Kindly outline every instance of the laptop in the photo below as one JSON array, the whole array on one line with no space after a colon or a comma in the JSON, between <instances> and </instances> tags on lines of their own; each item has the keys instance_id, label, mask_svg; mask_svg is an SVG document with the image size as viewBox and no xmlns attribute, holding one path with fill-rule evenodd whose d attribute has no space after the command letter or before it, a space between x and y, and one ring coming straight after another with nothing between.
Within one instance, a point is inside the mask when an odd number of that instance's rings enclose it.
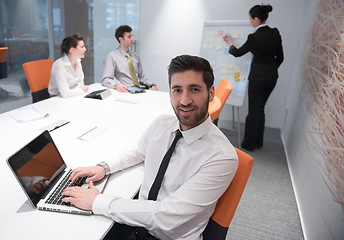
<instances>
[{"instance_id":1,"label":"laptop","mask_svg":"<svg viewBox=\"0 0 344 240\"><path fill-rule=\"evenodd\" d=\"M62 196L61 194L64 188L71 186L70 180L69 179L72 169L68 169L52 138L48 131L44 131L29 143L7 159L7 163L14 174L18 182L24 191L33 207L34 207L40 210L87 215L92 215L92 211L86 211L78 208L67 203L62 202ZM93 182L100 192L102 192L110 175L97 182ZM87 177L76 179L72 186L77 185L88 189L88 184L83 184Z\"/></svg>"}]
</instances>

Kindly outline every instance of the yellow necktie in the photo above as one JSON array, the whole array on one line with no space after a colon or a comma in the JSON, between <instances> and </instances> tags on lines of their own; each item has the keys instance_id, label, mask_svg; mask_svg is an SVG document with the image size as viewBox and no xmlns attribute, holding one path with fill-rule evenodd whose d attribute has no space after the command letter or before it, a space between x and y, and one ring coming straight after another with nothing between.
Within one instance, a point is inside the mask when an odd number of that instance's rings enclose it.
<instances>
[{"instance_id":1,"label":"yellow necktie","mask_svg":"<svg viewBox=\"0 0 344 240\"><path fill-rule=\"evenodd\" d=\"M132 80L135 86L139 87L140 86L136 75L132 61L128 53L127 52L126 57L128 58L128 62L131 78L132 76Z\"/></svg>"}]
</instances>

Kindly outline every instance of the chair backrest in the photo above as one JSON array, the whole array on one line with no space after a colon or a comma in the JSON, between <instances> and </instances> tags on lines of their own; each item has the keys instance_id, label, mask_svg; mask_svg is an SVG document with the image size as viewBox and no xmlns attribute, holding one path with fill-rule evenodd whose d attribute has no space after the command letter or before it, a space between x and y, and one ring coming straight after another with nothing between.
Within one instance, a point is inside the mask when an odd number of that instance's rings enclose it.
<instances>
[{"instance_id":1,"label":"chair backrest","mask_svg":"<svg viewBox=\"0 0 344 240\"><path fill-rule=\"evenodd\" d=\"M7 61L8 53L8 47L0 47L0 63L3 63Z\"/></svg>"},{"instance_id":2,"label":"chair backrest","mask_svg":"<svg viewBox=\"0 0 344 240\"><path fill-rule=\"evenodd\" d=\"M217 122L223 107L227 100L233 88L233 85L229 82L226 80L221 80L221 81L216 90L215 91L215 97L217 97L221 104L220 107L216 98L211 102L209 104L209 112L211 116L211 118L213 122Z\"/></svg>"},{"instance_id":3,"label":"chair backrest","mask_svg":"<svg viewBox=\"0 0 344 240\"><path fill-rule=\"evenodd\" d=\"M219 117L222 107L221 100L216 96L215 95L213 101L209 102L208 111L211 117L212 122L217 123L215 122Z\"/></svg>"},{"instance_id":4,"label":"chair backrest","mask_svg":"<svg viewBox=\"0 0 344 240\"><path fill-rule=\"evenodd\" d=\"M254 159L249 155L242 151L238 149L236 149L238 155L239 163L237 171L230 185L220 198L217 203L216 207L212 216L203 234L203 239L206 240L210 239L213 240L222 240L226 239L227 230L232 220L244 190L252 169L254 163Z\"/></svg>"},{"instance_id":5,"label":"chair backrest","mask_svg":"<svg viewBox=\"0 0 344 240\"><path fill-rule=\"evenodd\" d=\"M0 79L7 78L7 63L8 51L8 47L0 47ZM1 87L0 89L1 91Z\"/></svg>"},{"instance_id":6,"label":"chair backrest","mask_svg":"<svg viewBox=\"0 0 344 240\"><path fill-rule=\"evenodd\" d=\"M221 80L218 86L215 91L215 96L217 96L220 100L223 106L225 104L227 99L231 92L233 88L233 84L226 80Z\"/></svg>"},{"instance_id":7,"label":"chair backrest","mask_svg":"<svg viewBox=\"0 0 344 240\"><path fill-rule=\"evenodd\" d=\"M49 97L49 95L47 89L49 85L51 71L53 63L53 60L49 59L45 59L43 60L39 60L28 62L23 64L23 68L33 97L33 102L36 102L44 99Z\"/></svg>"}]
</instances>

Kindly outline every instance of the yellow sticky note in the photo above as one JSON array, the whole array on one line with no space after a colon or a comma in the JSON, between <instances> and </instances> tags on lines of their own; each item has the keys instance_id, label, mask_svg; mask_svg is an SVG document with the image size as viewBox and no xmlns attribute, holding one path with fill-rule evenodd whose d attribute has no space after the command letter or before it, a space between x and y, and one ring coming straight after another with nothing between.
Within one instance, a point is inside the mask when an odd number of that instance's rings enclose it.
<instances>
[{"instance_id":1,"label":"yellow sticky note","mask_svg":"<svg viewBox=\"0 0 344 240\"><path fill-rule=\"evenodd\" d=\"M237 71L238 70L241 68L241 64L239 63L235 63L234 67Z\"/></svg>"},{"instance_id":2,"label":"yellow sticky note","mask_svg":"<svg viewBox=\"0 0 344 240\"><path fill-rule=\"evenodd\" d=\"M234 75L234 81L239 81L239 74L240 76L239 72L235 72Z\"/></svg>"},{"instance_id":3,"label":"yellow sticky note","mask_svg":"<svg viewBox=\"0 0 344 240\"><path fill-rule=\"evenodd\" d=\"M216 65L216 61L214 60L209 60L209 62L211 66L215 66Z\"/></svg>"},{"instance_id":4,"label":"yellow sticky note","mask_svg":"<svg viewBox=\"0 0 344 240\"><path fill-rule=\"evenodd\" d=\"M240 30L235 30L234 35L233 33L232 38L238 38L240 35Z\"/></svg>"},{"instance_id":5,"label":"yellow sticky note","mask_svg":"<svg viewBox=\"0 0 344 240\"><path fill-rule=\"evenodd\" d=\"M221 43L217 44L217 45L216 49L219 50L221 50L223 48L223 44Z\"/></svg>"}]
</instances>

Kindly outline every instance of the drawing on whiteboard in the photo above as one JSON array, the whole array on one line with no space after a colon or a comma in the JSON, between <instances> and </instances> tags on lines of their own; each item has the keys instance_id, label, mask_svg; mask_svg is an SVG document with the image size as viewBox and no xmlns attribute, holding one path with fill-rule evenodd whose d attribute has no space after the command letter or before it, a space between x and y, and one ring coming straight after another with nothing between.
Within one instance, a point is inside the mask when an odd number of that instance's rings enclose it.
<instances>
[{"instance_id":1,"label":"drawing on whiteboard","mask_svg":"<svg viewBox=\"0 0 344 240\"><path fill-rule=\"evenodd\" d=\"M249 34L252 33L253 29L249 21L244 21L208 21L204 23L201 48L200 51L200 56L206 58L214 69L215 79L214 87L215 85L215 89L223 78L233 84L233 89L230 96L227 101L227 104L234 106L242 106L244 101L248 82L247 77L249 73L252 54L246 54L240 58L236 58L229 54L229 47L223 40L224 35L228 34L232 37L234 45L238 47L245 43Z\"/></svg>"}]
</instances>

